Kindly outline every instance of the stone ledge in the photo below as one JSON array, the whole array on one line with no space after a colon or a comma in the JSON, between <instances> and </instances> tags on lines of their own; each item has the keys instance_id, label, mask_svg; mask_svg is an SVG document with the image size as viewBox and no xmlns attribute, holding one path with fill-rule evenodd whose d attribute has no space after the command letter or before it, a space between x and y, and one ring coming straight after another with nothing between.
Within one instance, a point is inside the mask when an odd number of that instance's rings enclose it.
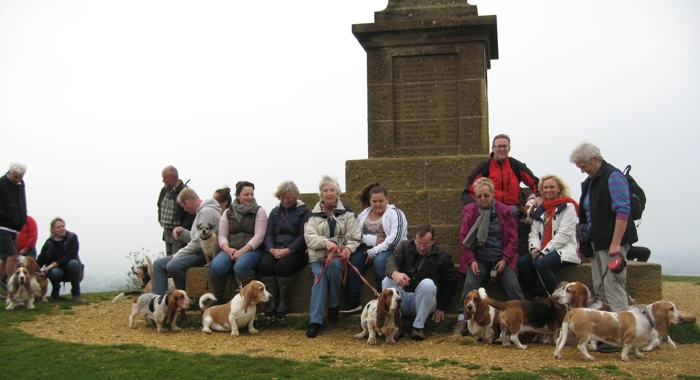
<instances>
[{"instance_id":1,"label":"stone ledge","mask_svg":"<svg viewBox=\"0 0 700 380\"><path fill-rule=\"evenodd\" d=\"M648 263L628 262L627 290L637 303L646 304L662 299L661 281L661 264ZM313 280L310 268L307 266L295 274L294 279L291 306L292 313L307 313L310 302L310 291ZM210 292L208 285L208 268L198 267L188 269L186 276L186 290L189 296L194 300L206 293ZM585 263L578 266L570 266L557 273L557 277L562 281L581 281L593 291L590 263ZM499 286L493 286L488 281L483 284L490 296L499 300L506 300L507 298L503 289ZM464 282L465 276L460 274L458 284L458 289L450 305L448 312L455 312ZM232 275L227 275L226 293L229 299L233 297L237 286ZM375 298L368 286L363 285L361 291L361 299L362 305ZM375 285L373 267L365 272L365 277L373 286ZM340 306L344 306L345 288L342 288L340 298Z\"/></svg>"}]
</instances>

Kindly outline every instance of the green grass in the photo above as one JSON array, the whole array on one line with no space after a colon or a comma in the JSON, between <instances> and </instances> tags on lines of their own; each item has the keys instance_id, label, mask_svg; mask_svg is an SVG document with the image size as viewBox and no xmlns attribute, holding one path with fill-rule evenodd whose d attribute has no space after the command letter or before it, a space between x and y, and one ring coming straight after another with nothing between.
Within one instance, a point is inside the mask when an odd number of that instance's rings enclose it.
<instances>
[{"instance_id":1,"label":"green grass","mask_svg":"<svg viewBox=\"0 0 700 380\"><path fill-rule=\"evenodd\" d=\"M322 355L317 361L305 362L273 358L262 360L244 355L213 355L205 353L188 354L134 344L125 344L106 346L69 343L34 337L13 326L17 323L35 321L37 315L71 312L73 305L70 301L56 303L38 304L36 310L27 310L21 307L13 311L0 310L0 355L4 362L13 362L12 366L4 366L1 378L26 378L28 373L35 377L45 377L53 379L109 379L158 378L187 379L198 378L279 379L295 378L314 379L352 379L356 378L375 379L428 379L432 377L383 370L355 365L330 366L339 362L353 363L353 359ZM87 303L111 299L116 293L87 294L83 296ZM79 327L72 331L64 331L65 334L80 334ZM197 318L189 318L187 323Z\"/></svg>"},{"instance_id":2,"label":"green grass","mask_svg":"<svg viewBox=\"0 0 700 380\"><path fill-rule=\"evenodd\" d=\"M662 275L662 282L692 282L696 285L700 285L700 276L680 276Z\"/></svg>"}]
</instances>

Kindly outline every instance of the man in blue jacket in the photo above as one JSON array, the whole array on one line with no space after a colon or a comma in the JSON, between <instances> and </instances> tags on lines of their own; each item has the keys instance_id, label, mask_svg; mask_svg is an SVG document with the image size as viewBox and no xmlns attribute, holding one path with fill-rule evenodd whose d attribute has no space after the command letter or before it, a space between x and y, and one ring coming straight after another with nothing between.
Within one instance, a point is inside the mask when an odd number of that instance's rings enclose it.
<instances>
[{"instance_id":1,"label":"man in blue jacket","mask_svg":"<svg viewBox=\"0 0 700 380\"><path fill-rule=\"evenodd\" d=\"M25 184L22 178L26 172L26 165L19 163L12 163L7 173L0 178L0 282L7 275L8 277L12 275L15 269L15 264L17 255L16 242L17 235L22 229L27 219L27 211L25 191Z\"/></svg>"}]
</instances>

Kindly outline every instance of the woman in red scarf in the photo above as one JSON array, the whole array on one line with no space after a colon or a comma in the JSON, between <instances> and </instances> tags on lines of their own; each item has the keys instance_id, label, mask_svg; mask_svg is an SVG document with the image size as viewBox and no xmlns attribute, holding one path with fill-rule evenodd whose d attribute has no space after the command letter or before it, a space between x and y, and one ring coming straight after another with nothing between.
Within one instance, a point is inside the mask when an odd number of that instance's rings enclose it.
<instances>
[{"instance_id":1,"label":"woman in red scarf","mask_svg":"<svg viewBox=\"0 0 700 380\"><path fill-rule=\"evenodd\" d=\"M518 261L518 269L522 281L536 299L547 296L542 288L542 282L547 292L551 294L559 283L553 272L562 268L567 265L581 264L581 260L576 251L577 242L576 237L577 212L578 206L577 202L570 198L568 186L556 175L546 175L540 180L539 189L544 199L544 203L536 209L533 215L533 224L528 238L530 254L521 256Z\"/></svg>"}]
</instances>

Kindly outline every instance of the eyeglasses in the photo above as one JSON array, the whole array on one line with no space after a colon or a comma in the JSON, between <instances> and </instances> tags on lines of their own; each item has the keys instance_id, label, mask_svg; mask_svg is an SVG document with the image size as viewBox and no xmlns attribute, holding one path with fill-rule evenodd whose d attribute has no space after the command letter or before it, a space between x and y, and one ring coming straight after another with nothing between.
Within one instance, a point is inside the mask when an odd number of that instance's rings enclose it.
<instances>
[{"instance_id":1,"label":"eyeglasses","mask_svg":"<svg viewBox=\"0 0 700 380\"><path fill-rule=\"evenodd\" d=\"M424 243L423 243L415 241L416 246L423 247L428 247L432 245L433 243L434 242Z\"/></svg>"},{"instance_id":2,"label":"eyeglasses","mask_svg":"<svg viewBox=\"0 0 700 380\"><path fill-rule=\"evenodd\" d=\"M487 199L491 197L493 195L486 193L488 194L485 194L475 195L474 199Z\"/></svg>"},{"instance_id":3,"label":"eyeglasses","mask_svg":"<svg viewBox=\"0 0 700 380\"><path fill-rule=\"evenodd\" d=\"M508 145L495 145L492 147L498 150L499 149L506 150L504 149L508 149L511 147Z\"/></svg>"}]
</instances>

